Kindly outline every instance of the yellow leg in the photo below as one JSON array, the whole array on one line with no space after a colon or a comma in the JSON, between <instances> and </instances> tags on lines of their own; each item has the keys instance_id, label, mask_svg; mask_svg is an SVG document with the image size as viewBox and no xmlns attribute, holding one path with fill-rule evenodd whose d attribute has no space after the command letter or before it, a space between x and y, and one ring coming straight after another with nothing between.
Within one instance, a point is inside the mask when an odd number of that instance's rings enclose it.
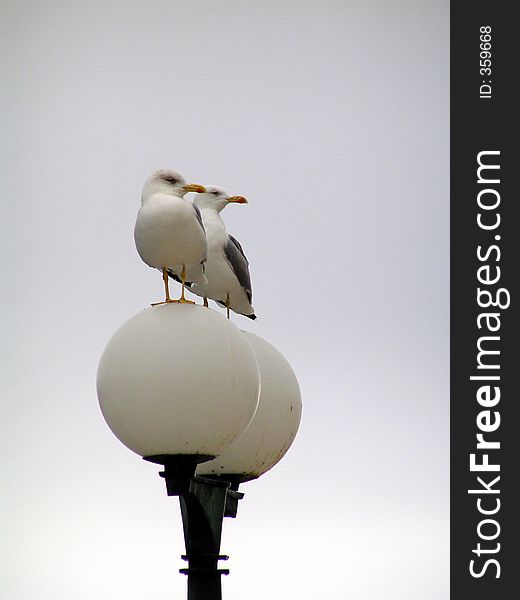
<instances>
[{"instance_id":1,"label":"yellow leg","mask_svg":"<svg viewBox=\"0 0 520 600\"><path fill-rule=\"evenodd\" d=\"M169 293L169 279L167 269L163 267L162 271L163 275L163 279L165 290L165 302L167 303L171 301L171 299Z\"/></svg>"},{"instance_id":2,"label":"yellow leg","mask_svg":"<svg viewBox=\"0 0 520 600\"><path fill-rule=\"evenodd\" d=\"M154 303L151 305L154 306L159 305L167 303L171 303L178 302L177 300L173 300L170 298L169 289L169 280L167 268L163 267L162 269L163 279L165 291L165 301Z\"/></svg>"},{"instance_id":3,"label":"yellow leg","mask_svg":"<svg viewBox=\"0 0 520 600\"><path fill-rule=\"evenodd\" d=\"M180 299L177 301L180 303L184 303L195 304L194 302L186 299L185 296L185 287L186 273L184 265L181 274L181 283L182 281L181 295Z\"/></svg>"},{"instance_id":4,"label":"yellow leg","mask_svg":"<svg viewBox=\"0 0 520 600\"><path fill-rule=\"evenodd\" d=\"M229 294L227 294L226 300L226 304L227 318L230 319L230 301Z\"/></svg>"}]
</instances>

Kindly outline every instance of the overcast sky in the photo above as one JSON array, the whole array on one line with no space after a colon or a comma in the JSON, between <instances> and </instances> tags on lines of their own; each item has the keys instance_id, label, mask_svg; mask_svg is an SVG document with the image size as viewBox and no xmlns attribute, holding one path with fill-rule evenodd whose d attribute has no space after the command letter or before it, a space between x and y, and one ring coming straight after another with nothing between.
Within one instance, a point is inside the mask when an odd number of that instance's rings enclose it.
<instances>
[{"instance_id":1,"label":"overcast sky","mask_svg":"<svg viewBox=\"0 0 520 600\"><path fill-rule=\"evenodd\" d=\"M231 576L223 580L224 599L435 600L448 599L448 364L449 4L447 0L202 1L92 2L3 1L0 28L3 95L0 115L2 144L1 293L2 311L1 448L2 454L0 592L8 600L128 600L184 598L186 581L178 572L184 552L178 500L167 496L157 470L121 445L103 422L95 391L96 367L107 340L125 320L162 296L161 276L139 260L132 237L143 181L156 168L176 168L192 182L218 185L249 198L248 206L230 205L223 214L229 231L239 238L250 260L257 322L233 316L234 323L272 342L288 359L300 380L304 413L298 437L284 460L262 478L246 485L237 520L225 520L221 552L230 555Z\"/></svg>"}]
</instances>

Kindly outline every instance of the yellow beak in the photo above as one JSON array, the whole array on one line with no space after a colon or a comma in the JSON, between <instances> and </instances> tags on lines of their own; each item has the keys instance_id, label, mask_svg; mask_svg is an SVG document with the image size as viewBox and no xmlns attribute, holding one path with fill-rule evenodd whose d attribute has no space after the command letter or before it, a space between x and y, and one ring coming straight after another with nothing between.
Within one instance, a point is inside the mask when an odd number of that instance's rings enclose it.
<instances>
[{"instance_id":1,"label":"yellow beak","mask_svg":"<svg viewBox=\"0 0 520 600\"><path fill-rule=\"evenodd\" d=\"M233 202L235 203L244 204L248 203L247 199L243 196L233 196L227 199L228 204L229 203Z\"/></svg>"},{"instance_id":2,"label":"yellow beak","mask_svg":"<svg viewBox=\"0 0 520 600\"><path fill-rule=\"evenodd\" d=\"M198 184L188 184L183 187L183 188L185 192L190 192L205 193L207 189L203 186Z\"/></svg>"}]
</instances>

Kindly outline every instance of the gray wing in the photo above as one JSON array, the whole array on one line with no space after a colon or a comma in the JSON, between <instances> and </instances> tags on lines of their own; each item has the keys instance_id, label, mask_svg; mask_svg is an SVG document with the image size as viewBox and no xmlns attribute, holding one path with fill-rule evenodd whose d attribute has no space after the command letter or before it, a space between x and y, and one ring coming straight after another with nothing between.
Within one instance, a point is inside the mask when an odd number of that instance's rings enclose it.
<instances>
[{"instance_id":1,"label":"gray wing","mask_svg":"<svg viewBox=\"0 0 520 600\"><path fill-rule=\"evenodd\" d=\"M240 284L244 289L250 303L252 303L252 289L249 268L249 264L244 252L239 242L232 236L228 234L228 242L224 248L225 255Z\"/></svg>"},{"instance_id":2,"label":"gray wing","mask_svg":"<svg viewBox=\"0 0 520 600\"><path fill-rule=\"evenodd\" d=\"M196 205L192 204L192 206L195 212L196 217L203 231L206 233L205 230L202 219L200 210Z\"/></svg>"},{"instance_id":3,"label":"gray wing","mask_svg":"<svg viewBox=\"0 0 520 600\"><path fill-rule=\"evenodd\" d=\"M196 205L192 204L192 206L195 212L195 215L205 235L207 235L206 234L200 210ZM202 262L206 261L207 259L207 253L204 257Z\"/></svg>"}]
</instances>

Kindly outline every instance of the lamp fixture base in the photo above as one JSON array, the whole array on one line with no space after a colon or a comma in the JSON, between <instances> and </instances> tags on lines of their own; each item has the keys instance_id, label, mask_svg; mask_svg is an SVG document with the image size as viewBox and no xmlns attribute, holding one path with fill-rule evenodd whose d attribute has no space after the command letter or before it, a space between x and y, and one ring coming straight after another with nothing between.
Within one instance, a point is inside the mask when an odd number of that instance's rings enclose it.
<instances>
[{"instance_id":1,"label":"lamp fixture base","mask_svg":"<svg viewBox=\"0 0 520 600\"><path fill-rule=\"evenodd\" d=\"M216 457L211 455L197 454L181 454L175 455L171 454L162 454L143 457L144 460L158 464L164 465L164 470L158 474L165 479L168 496L178 496L187 492L190 479L194 477L196 468L198 464L211 460Z\"/></svg>"}]
</instances>

